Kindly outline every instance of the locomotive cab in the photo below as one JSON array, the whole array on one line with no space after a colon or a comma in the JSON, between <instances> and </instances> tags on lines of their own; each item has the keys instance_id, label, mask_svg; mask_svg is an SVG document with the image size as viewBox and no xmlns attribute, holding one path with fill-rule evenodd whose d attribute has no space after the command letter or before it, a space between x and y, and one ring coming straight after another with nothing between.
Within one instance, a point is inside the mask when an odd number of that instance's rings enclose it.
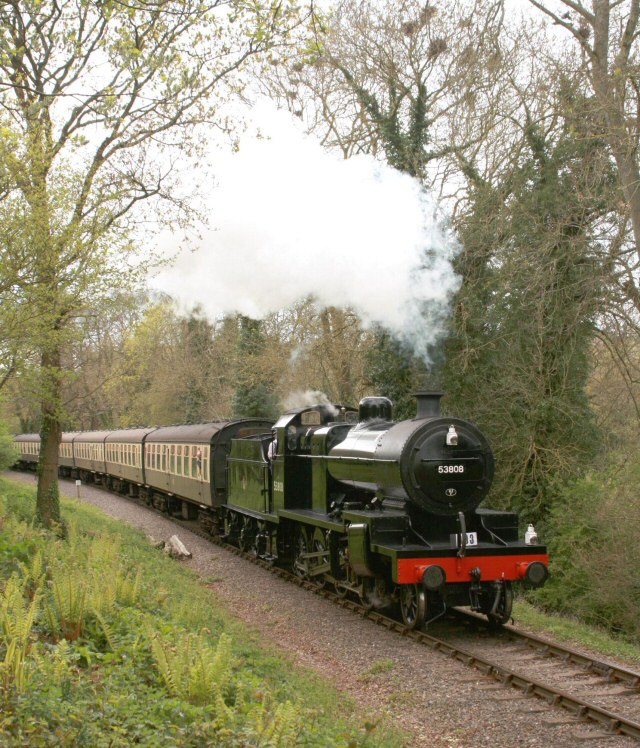
<instances>
[{"instance_id":1,"label":"locomotive cab","mask_svg":"<svg viewBox=\"0 0 640 748\"><path fill-rule=\"evenodd\" d=\"M281 416L274 426L278 445L276 458L273 462L273 501L275 509L314 509L323 504L314 495L314 482L313 459L318 442L315 434L326 433L341 434L352 428L357 419L357 413L354 408L338 405L320 404L314 406L291 410Z\"/></svg>"},{"instance_id":2,"label":"locomotive cab","mask_svg":"<svg viewBox=\"0 0 640 748\"><path fill-rule=\"evenodd\" d=\"M319 503L314 495L314 476L312 454L316 448L318 433L332 433L329 443L335 443L336 435L346 433L358 421L355 409L338 405L321 404L291 410L282 415L274 425L271 434L263 434L233 441L229 458L230 484L229 505L260 513L274 514L282 510L325 508L323 501Z\"/></svg>"}]
</instances>

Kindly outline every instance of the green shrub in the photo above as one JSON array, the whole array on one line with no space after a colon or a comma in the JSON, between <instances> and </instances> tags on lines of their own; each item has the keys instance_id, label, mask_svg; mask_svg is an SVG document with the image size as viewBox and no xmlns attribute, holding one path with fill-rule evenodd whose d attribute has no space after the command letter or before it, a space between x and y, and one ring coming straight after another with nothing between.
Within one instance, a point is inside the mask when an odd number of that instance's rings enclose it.
<instances>
[{"instance_id":1,"label":"green shrub","mask_svg":"<svg viewBox=\"0 0 640 748\"><path fill-rule=\"evenodd\" d=\"M19 457L19 452L14 443L12 434L10 433L6 424L2 421L0 421L0 470L4 470L13 465Z\"/></svg>"},{"instance_id":2,"label":"green shrub","mask_svg":"<svg viewBox=\"0 0 640 748\"><path fill-rule=\"evenodd\" d=\"M635 638L640 637L640 578L637 571L640 566L640 544L636 541L640 522L640 498L636 490L640 480L640 463L631 463L579 481L564 490L552 510L548 530L551 578L545 587L535 595L536 601L549 609L574 615L591 624L603 627L612 632Z\"/></svg>"}]
</instances>

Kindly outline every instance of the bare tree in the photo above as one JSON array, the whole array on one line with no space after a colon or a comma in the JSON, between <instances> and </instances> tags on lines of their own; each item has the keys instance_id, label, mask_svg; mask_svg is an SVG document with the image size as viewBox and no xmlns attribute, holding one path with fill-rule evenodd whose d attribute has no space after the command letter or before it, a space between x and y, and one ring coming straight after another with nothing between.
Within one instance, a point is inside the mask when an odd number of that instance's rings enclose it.
<instances>
[{"instance_id":1,"label":"bare tree","mask_svg":"<svg viewBox=\"0 0 640 748\"><path fill-rule=\"evenodd\" d=\"M638 149L640 134L640 86L638 80L638 42L640 11L640 0L594 0L589 6L575 0L560 0L561 9L541 0L528 1L570 34L582 53L582 63L595 100L591 115L600 127L600 133L609 146L616 165L621 193L631 227L631 238L634 250L633 258L624 262L626 272L623 281L628 296L640 312L640 293L634 276L640 262L640 171Z\"/></svg>"},{"instance_id":2,"label":"bare tree","mask_svg":"<svg viewBox=\"0 0 640 748\"><path fill-rule=\"evenodd\" d=\"M451 137L453 120L466 119L465 109L475 113L475 127L464 134L473 142L480 142L487 134L487 118L479 115L487 110L487 102L494 94L503 60L497 42L503 27L502 2L460 2L433 4L410 0L389 4L341 0L328 18L318 22L314 39L295 55L287 59L273 55L262 76L262 87L281 104L303 119L328 147L337 148L347 157L364 152L379 156L395 167L416 176L431 187L436 183L437 169L445 167L445 158L461 145ZM463 128L456 126L457 135L462 136Z\"/></svg>"}]
</instances>

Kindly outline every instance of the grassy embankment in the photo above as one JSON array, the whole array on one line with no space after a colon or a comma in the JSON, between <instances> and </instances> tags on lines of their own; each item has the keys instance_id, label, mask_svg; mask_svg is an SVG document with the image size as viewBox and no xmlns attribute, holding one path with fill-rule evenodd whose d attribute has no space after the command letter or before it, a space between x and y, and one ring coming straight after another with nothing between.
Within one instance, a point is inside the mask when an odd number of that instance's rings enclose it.
<instances>
[{"instance_id":1,"label":"grassy embankment","mask_svg":"<svg viewBox=\"0 0 640 748\"><path fill-rule=\"evenodd\" d=\"M284 748L288 746L401 746L402 738L375 725L325 683L262 648L255 636L220 608L213 593L189 571L151 547L141 534L104 516L99 511L73 500L63 500L63 514L69 526L65 541L32 526L33 490L0 478L0 745L7 746L256 746Z\"/></svg>"},{"instance_id":2,"label":"grassy embankment","mask_svg":"<svg viewBox=\"0 0 640 748\"><path fill-rule=\"evenodd\" d=\"M640 664L640 646L630 642L623 637L614 636L605 630L586 625L575 619L571 619L564 616L546 613L542 612L532 605L524 601L517 601L514 606L514 619L516 623L536 633L540 636L567 643L585 647L605 657L611 657L625 661L635 670Z\"/></svg>"}]
</instances>

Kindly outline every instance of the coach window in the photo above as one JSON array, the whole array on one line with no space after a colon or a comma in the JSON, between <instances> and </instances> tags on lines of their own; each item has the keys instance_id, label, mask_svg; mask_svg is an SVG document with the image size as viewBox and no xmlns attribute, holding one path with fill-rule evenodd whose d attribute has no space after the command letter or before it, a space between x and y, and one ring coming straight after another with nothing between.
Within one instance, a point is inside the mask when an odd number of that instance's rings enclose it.
<instances>
[{"instance_id":1,"label":"coach window","mask_svg":"<svg viewBox=\"0 0 640 748\"><path fill-rule=\"evenodd\" d=\"M182 449L183 451L182 445L176 445L176 474L182 477L182 469L183 465L182 460Z\"/></svg>"},{"instance_id":2,"label":"coach window","mask_svg":"<svg viewBox=\"0 0 640 748\"><path fill-rule=\"evenodd\" d=\"M202 478L205 482L209 482L209 471L208 467L209 457L209 447L207 446L203 448L202 471Z\"/></svg>"}]
</instances>

